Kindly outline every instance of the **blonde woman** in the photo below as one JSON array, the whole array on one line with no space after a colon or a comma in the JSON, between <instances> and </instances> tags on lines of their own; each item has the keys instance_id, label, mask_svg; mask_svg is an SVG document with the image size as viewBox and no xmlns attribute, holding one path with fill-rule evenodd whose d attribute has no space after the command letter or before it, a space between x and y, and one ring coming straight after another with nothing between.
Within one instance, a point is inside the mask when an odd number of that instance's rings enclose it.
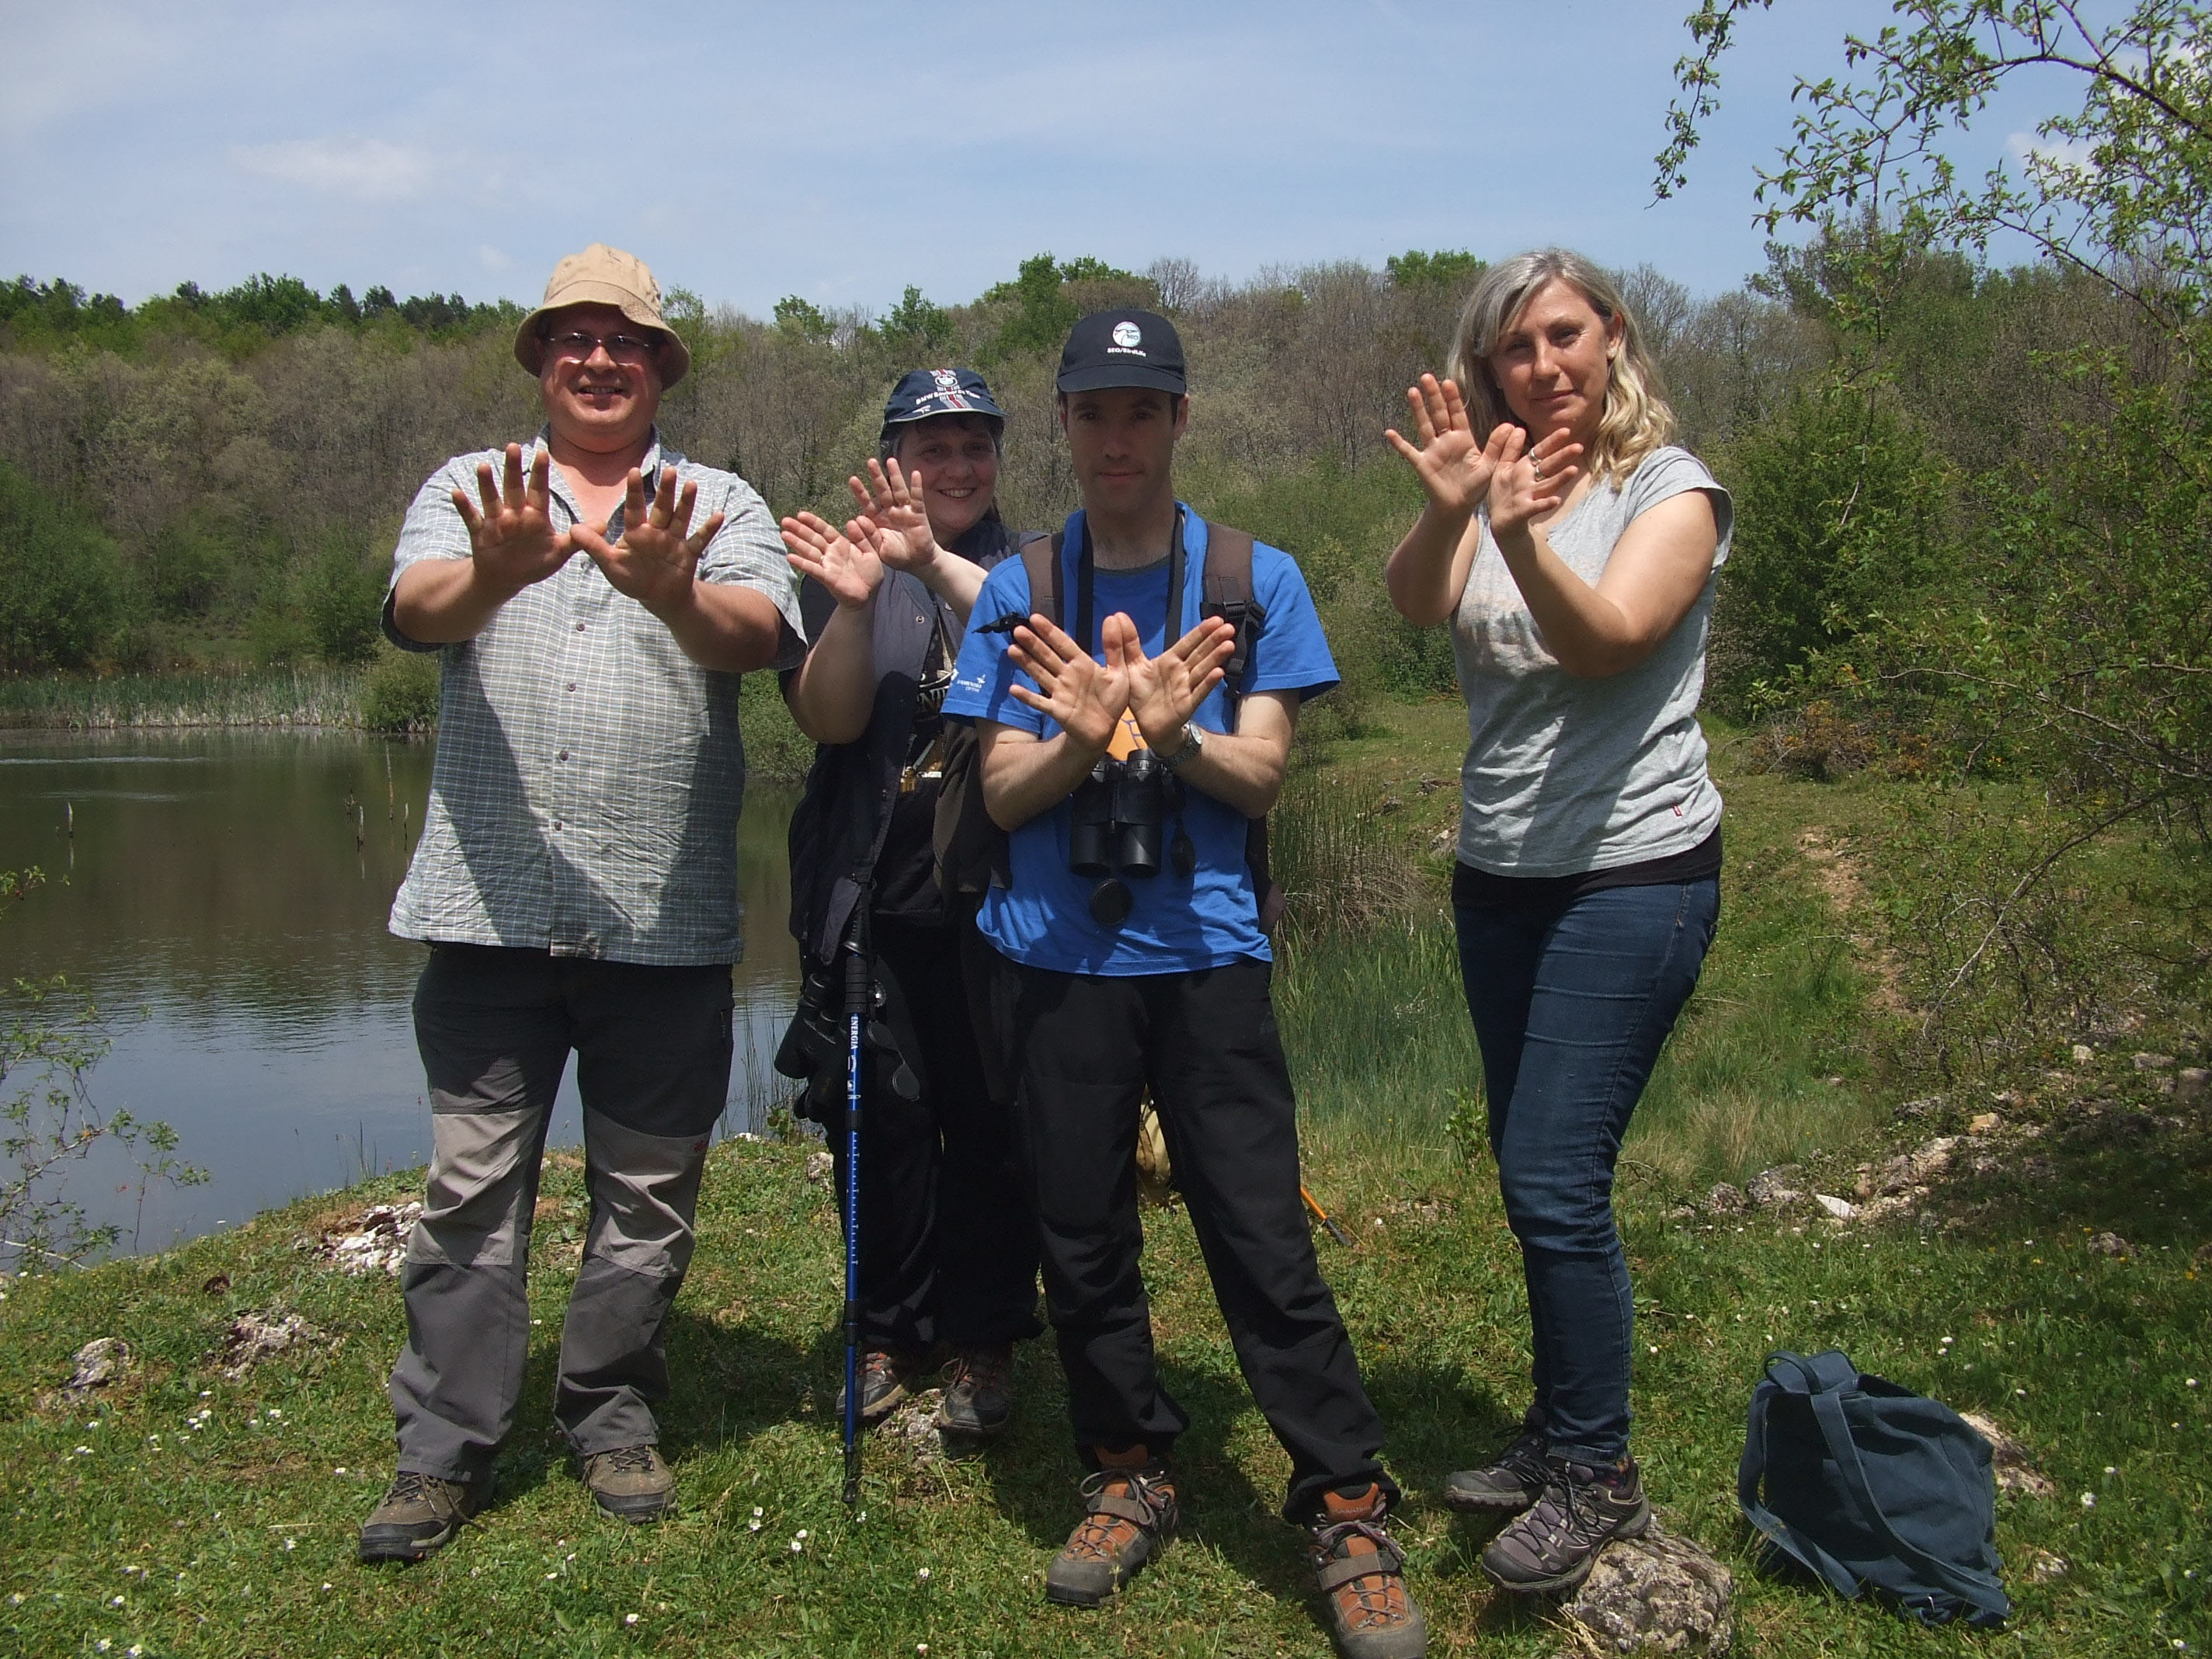
<instances>
[{"instance_id":1,"label":"blonde woman","mask_svg":"<svg viewBox=\"0 0 2212 1659\"><path fill-rule=\"evenodd\" d=\"M1696 716L1716 574L1726 554L1732 515L1728 496L1694 456L1668 443L1674 421L1631 317L1609 277L1578 254L1545 249L1488 269L1462 313L1451 380L1427 375L1408 393L1417 441L1386 434L1419 476L1429 501L1387 568L1393 604L1416 625L1450 622L1470 726L1453 899L1463 977L1488 1085L1488 1130L1510 1223L1522 1247L1533 1328L1533 1395L1520 1437L1491 1463L1450 1475L1444 1498L1455 1508L1513 1517L1484 1552L1484 1570L1505 1589L1549 1594L1579 1584L1607 1540L1642 1532L1650 1514L1628 1444L1632 1296L1611 1200L1622 1136L1661 1047L1694 986L1717 918L1721 808Z\"/></svg>"}]
</instances>

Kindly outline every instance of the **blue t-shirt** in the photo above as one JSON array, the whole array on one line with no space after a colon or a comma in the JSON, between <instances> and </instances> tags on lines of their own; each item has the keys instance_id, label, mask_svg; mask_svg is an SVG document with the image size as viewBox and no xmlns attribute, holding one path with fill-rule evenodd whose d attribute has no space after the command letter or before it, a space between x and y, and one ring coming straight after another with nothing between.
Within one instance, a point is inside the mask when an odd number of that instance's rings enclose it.
<instances>
[{"instance_id":1,"label":"blue t-shirt","mask_svg":"<svg viewBox=\"0 0 2212 1659\"><path fill-rule=\"evenodd\" d=\"M1164 854L1174 836L1173 821L1164 826L1162 870L1152 878L1124 878L1133 902L1120 927L1101 927L1088 908L1097 878L1076 874L1068 868L1070 807L1066 801L1032 819L1009 836L1012 885L988 889L979 918L982 931L1009 958L1054 971L1115 976L1191 972L1246 958L1271 960L1246 857L1247 819L1233 807L1186 784L1182 822L1197 854L1193 876L1179 876ZM1294 690L1306 698L1333 688L1339 678L1303 576L1288 554L1259 544L1253 556L1253 597L1266 612L1239 694ZM1029 616L1031 607L1026 568L1020 558L1009 558L991 571L977 599L944 710L947 715L992 720L1050 738L1060 726L1010 695L1013 684L1036 688L1007 658L1011 635L984 628L1006 615ZM1171 633L1166 626L1168 562L1134 572L1095 571L1091 653L1103 660L1098 630L1105 617L1121 611L1137 625L1146 653L1154 655L1200 622L1202 611L1206 521L1184 509L1186 574L1180 615ZM1079 510L1066 522L1060 577L1061 609L1071 632L1078 609L1076 570L1085 518ZM1217 688L1196 710L1195 722L1213 732L1230 730L1231 709L1224 689Z\"/></svg>"}]
</instances>

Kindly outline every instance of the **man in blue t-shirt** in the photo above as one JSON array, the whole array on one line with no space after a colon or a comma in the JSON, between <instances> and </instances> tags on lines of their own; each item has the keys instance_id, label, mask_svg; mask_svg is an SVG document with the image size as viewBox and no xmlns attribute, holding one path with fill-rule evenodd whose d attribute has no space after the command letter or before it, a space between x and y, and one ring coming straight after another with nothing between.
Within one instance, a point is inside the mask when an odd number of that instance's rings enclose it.
<instances>
[{"instance_id":1,"label":"man in blue t-shirt","mask_svg":"<svg viewBox=\"0 0 2212 1659\"><path fill-rule=\"evenodd\" d=\"M1310 596L1294 562L1276 549L1255 545L1241 684L1224 684L1238 630L1204 605L1209 527L1175 498L1171 459L1188 413L1182 348L1170 324L1147 311L1109 311L1077 324L1060 361L1059 413L1084 501L1053 549L1061 628L1034 602L1025 560L1008 558L989 574L977 599L944 712L976 723L984 806L1008 838L1006 884L991 887L978 920L1000 960L993 999L999 1029L1011 1035L1017 1121L1037 1208L1045 1284L1082 1455L1088 1511L1046 1577L1053 1601L1093 1606L1117 1590L1173 1532L1179 1494L1168 1453L1188 1418L1160 1384L1139 1262L1134 1152L1140 1097L1150 1089L1245 1379L1293 1465L1285 1516L1314 1528L1316 1565L1340 1648L1359 1659L1419 1655L1424 1634L1382 1522L1397 1492L1376 1458L1383 1436L1316 1255L1301 1204L1294 1101L1268 996L1271 957L1247 853L1248 830L1279 793L1298 705L1338 679Z\"/></svg>"}]
</instances>

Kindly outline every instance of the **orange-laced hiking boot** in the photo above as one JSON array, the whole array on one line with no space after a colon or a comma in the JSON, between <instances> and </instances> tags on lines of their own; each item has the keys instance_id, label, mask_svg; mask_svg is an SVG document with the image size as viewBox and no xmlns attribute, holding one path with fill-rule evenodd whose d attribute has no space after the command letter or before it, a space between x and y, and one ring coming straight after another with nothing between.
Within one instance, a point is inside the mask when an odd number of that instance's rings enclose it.
<instances>
[{"instance_id":1,"label":"orange-laced hiking boot","mask_svg":"<svg viewBox=\"0 0 2212 1659\"><path fill-rule=\"evenodd\" d=\"M1174 1478L1164 1462L1152 1459L1140 1444L1120 1454L1098 1449L1099 1468L1081 1483L1087 1513L1047 1571L1046 1588L1048 1600L1066 1605L1097 1607L1121 1589L1173 1534L1177 1520L1177 1496Z\"/></svg>"},{"instance_id":2,"label":"orange-laced hiking boot","mask_svg":"<svg viewBox=\"0 0 2212 1659\"><path fill-rule=\"evenodd\" d=\"M1313 1553L1318 1586L1327 1601L1332 1638L1343 1659L1422 1659L1425 1653L1425 1620L1402 1583L1402 1555L1385 1529L1387 1500L1379 1485L1371 1485L1358 1495L1325 1492L1323 1518L1315 1524Z\"/></svg>"}]
</instances>

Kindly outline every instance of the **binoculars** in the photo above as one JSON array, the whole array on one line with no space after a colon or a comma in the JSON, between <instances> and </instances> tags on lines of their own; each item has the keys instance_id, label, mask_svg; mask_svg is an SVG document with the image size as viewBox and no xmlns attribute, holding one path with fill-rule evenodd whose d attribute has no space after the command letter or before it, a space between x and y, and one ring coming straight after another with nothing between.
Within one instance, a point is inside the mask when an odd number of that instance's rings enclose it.
<instances>
[{"instance_id":1,"label":"binoculars","mask_svg":"<svg viewBox=\"0 0 2212 1659\"><path fill-rule=\"evenodd\" d=\"M1177 874L1188 877L1195 866L1194 848L1181 828L1182 785L1151 750L1139 749L1124 759L1101 757L1072 797L1068 866L1073 873L1097 878L1088 906L1094 919L1106 927L1118 927L1128 913L1133 897L1122 878L1151 878L1160 873L1164 830L1170 817L1176 819L1176 830L1167 854Z\"/></svg>"}]
</instances>

